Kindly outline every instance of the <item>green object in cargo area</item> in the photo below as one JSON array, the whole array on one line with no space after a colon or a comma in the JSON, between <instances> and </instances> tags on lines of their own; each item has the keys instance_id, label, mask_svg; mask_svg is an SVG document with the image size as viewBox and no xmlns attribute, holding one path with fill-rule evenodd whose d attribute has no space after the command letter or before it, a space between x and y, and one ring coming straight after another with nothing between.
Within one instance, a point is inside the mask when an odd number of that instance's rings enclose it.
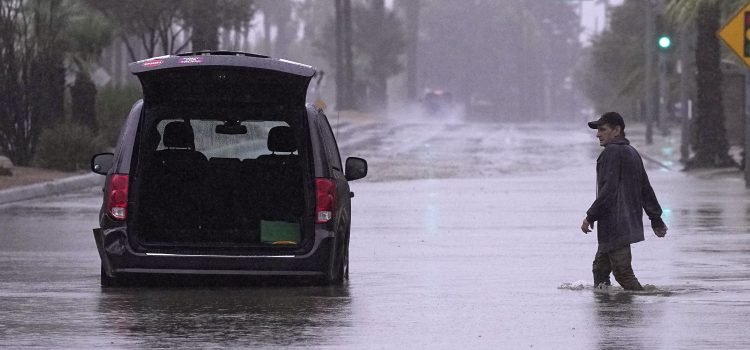
<instances>
[{"instance_id":1,"label":"green object in cargo area","mask_svg":"<svg viewBox=\"0 0 750 350\"><path fill-rule=\"evenodd\" d=\"M267 244L297 244L300 240L300 228L298 223L279 221L273 221L261 220L260 229L261 242Z\"/></svg>"}]
</instances>

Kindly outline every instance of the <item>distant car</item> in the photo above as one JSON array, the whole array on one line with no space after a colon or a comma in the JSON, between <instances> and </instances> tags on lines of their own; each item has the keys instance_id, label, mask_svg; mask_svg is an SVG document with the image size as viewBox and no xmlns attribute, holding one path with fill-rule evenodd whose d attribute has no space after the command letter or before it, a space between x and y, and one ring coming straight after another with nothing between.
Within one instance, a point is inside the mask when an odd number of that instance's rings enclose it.
<instances>
[{"instance_id":1,"label":"distant car","mask_svg":"<svg viewBox=\"0 0 750 350\"><path fill-rule=\"evenodd\" d=\"M423 104L425 111L429 114L433 114L448 113L452 111L453 107L453 98L452 93L441 90L431 90L426 92L423 98Z\"/></svg>"},{"instance_id":2,"label":"distant car","mask_svg":"<svg viewBox=\"0 0 750 350\"><path fill-rule=\"evenodd\" d=\"M101 260L101 286L114 286L132 281L143 275L166 274L262 276L308 276L331 284L342 283L348 276L349 247L351 220L349 182L366 176L368 163L362 158L350 157L342 164L334 135L323 111L305 101L307 86L316 72L311 66L252 54L225 52L202 52L148 59L129 64L129 69L140 79L143 89L143 99L135 103L123 127L114 153L104 153L93 156L91 167L94 172L106 175L103 203L94 236Z\"/></svg>"}]
</instances>

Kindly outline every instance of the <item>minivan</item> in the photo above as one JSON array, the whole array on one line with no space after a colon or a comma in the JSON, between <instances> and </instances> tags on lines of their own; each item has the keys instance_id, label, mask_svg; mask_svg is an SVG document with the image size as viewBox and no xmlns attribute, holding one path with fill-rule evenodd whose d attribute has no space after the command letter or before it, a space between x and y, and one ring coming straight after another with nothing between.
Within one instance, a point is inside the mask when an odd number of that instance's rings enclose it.
<instances>
[{"instance_id":1,"label":"minivan","mask_svg":"<svg viewBox=\"0 0 750 350\"><path fill-rule=\"evenodd\" d=\"M91 160L91 171L106 176L98 228L93 230L101 262L101 285L107 287L130 283L145 275L294 276L307 277L328 284L341 284L348 278L349 246L351 222L351 194L348 182L367 176L367 161L352 156L342 164L336 139L324 112L314 105L305 103L309 81L317 74L313 67L295 62L246 53L214 51L163 56L131 63L128 69L140 79L144 98L134 104L121 130L114 152L96 154Z\"/></svg>"}]
</instances>

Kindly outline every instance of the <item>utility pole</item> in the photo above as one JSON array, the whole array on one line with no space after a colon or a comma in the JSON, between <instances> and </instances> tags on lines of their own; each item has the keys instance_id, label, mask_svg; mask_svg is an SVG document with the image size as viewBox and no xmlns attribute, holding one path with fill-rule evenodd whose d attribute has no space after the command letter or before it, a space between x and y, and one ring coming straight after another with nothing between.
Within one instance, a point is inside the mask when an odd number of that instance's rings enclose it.
<instances>
[{"instance_id":1,"label":"utility pole","mask_svg":"<svg viewBox=\"0 0 750 350\"><path fill-rule=\"evenodd\" d=\"M687 66L689 52L688 45L689 40L687 30L684 29L678 34L679 40L677 49L679 58L677 68L680 75L680 82L679 86L680 102L681 137L680 154L680 162L686 164L690 157L690 119L692 112L692 106L687 91L688 79L689 79Z\"/></svg>"},{"instance_id":2,"label":"utility pole","mask_svg":"<svg viewBox=\"0 0 750 350\"><path fill-rule=\"evenodd\" d=\"M645 61L645 86L644 93L646 132L645 138L646 144L653 144L653 118L655 113L654 98L655 95L653 79L653 59L655 47L654 38L654 10L652 0L648 0L644 2L645 6L646 20L646 31L644 43Z\"/></svg>"},{"instance_id":3,"label":"utility pole","mask_svg":"<svg viewBox=\"0 0 750 350\"><path fill-rule=\"evenodd\" d=\"M656 124L660 129L664 129L666 126L662 122L667 115L667 81L666 76L667 64L665 54L666 53L660 52L658 54L658 76L657 80L658 92L658 111L655 120L656 120Z\"/></svg>"},{"instance_id":4,"label":"utility pole","mask_svg":"<svg viewBox=\"0 0 750 350\"><path fill-rule=\"evenodd\" d=\"M336 73L335 77L336 89L336 103L337 109L344 109L347 103L344 93L345 87L344 53L343 24L343 5L341 0L335 0L335 45L336 52L335 61L336 67L335 71ZM266 47L270 49L270 43L268 43Z\"/></svg>"},{"instance_id":5,"label":"utility pole","mask_svg":"<svg viewBox=\"0 0 750 350\"><path fill-rule=\"evenodd\" d=\"M607 30L609 28L610 18L610 0L604 0L602 1L605 15L604 18L603 30Z\"/></svg>"}]
</instances>

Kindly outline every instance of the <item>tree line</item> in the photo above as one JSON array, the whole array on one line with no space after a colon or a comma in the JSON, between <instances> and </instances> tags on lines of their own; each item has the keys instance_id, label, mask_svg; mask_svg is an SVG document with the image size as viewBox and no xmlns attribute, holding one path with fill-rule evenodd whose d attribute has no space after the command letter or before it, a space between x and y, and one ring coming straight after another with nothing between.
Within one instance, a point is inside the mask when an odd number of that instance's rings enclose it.
<instances>
[{"instance_id":1,"label":"tree line","mask_svg":"<svg viewBox=\"0 0 750 350\"><path fill-rule=\"evenodd\" d=\"M675 48L668 52L666 66L662 69L668 69L666 95L660 97L667 100L669 116L661 116L666 123L670 117L680 119L687 118L685 98L694 101L694 118L688 122L691 126L687 135L683 135L690 147L690 157L684 160L686 168L721 167L738 165L729 154L730 146L725 125L726 117L722 94L723 82L722 62L736 62L735 57L720 44L716 31L747 1L735 0L663 0L663 30L653 34L669 33L673 39ZM654 3L649 0L625 0L621 5L612 8L609 14L609 27L594 38L577 71L577 83L598 111L620 110L644 120L648 112L643 109L648 89L645 85L646 65L644 42L649 42L646 37L646 6ZM677 54L681 49L690 54L682 57Z\"/></svg>"},{"instance_id":2,"label":"tree line","mask_svg":"<svg viewBox=\"0 0 750 350\"><path fill-rule=\"evenodd\" d=\"M133 61L160 55L215 49L255 52L312 64L332 76L336 109L384 110L390 101L416 104L427 89L449 90L468 111L487 108L496 120L549 120L574 118L584 101L572 84L574 68L582 50L578 37L581 30L577 3L568 1L540 2L520 0L476 0L469 4L450 0L330 0L163 0L150 2L138 0L3 0L0 4L0 151L18 165L29 165L40 159L40 148L51 129L73 124L82 129L69 128L56 134L75 135L86 129L103 144L111 144L121 121L102 118L125 118L127 105L122 96L133 96L132 87L102 86L94 73L104 67L101 53L117 45L128 56L122 61Z\"/></svg>"}]
</instances>

